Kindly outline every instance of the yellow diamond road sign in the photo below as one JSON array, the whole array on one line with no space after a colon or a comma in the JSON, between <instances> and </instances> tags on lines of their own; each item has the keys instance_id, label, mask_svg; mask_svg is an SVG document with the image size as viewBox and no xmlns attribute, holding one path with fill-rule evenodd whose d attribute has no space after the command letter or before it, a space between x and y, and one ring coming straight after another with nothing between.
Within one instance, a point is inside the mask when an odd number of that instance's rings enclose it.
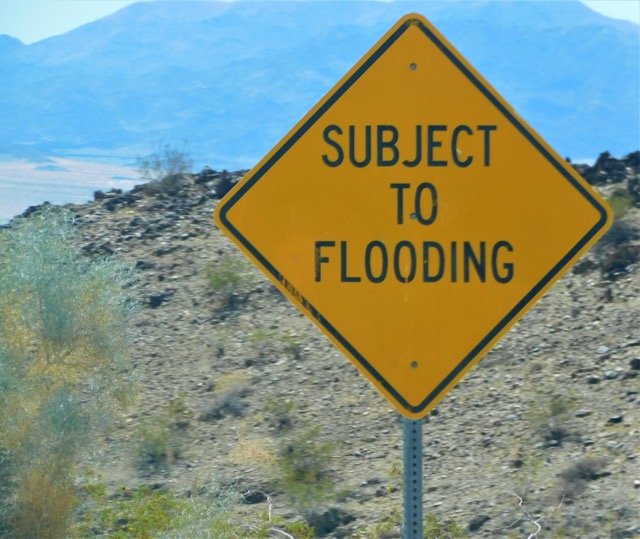
<instances>
[{"instance_id":1,"label":"yellow diamond road sign","mask_svg":"<svg viewBox=\"0 0 640 539\"><path fill-rule=\"evenodd\" d=\"M217 224L405 416L416 419L425 415L609 226L611 213L593 190L517 114L475 69L421 15L411 14L402 18L220 203L215 214Z\"/></svg>"}]
</instances>

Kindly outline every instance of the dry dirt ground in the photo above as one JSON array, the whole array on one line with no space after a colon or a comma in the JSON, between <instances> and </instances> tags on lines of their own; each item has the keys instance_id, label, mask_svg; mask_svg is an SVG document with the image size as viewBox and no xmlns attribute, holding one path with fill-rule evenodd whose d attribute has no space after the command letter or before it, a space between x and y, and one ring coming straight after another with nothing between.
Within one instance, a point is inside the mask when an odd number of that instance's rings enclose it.
<instances>
[{"instance_id":1,"label":"dry dirt ground","mask_svg":"<svg viewBox=\"0 0 640 539\"><path fill-rule=\"evenodd\" d=\"M98 193L94 202L70 206L78 215L84 251L90 255L111 254L139 269L140 283L136 291L141 307L132 328L133 359L140 388L139 405L121 414L87 466L102 474L111 490L120 485L159 484L181 493L206 483L235 486L240 492L268 493L273 513L290 520L300 517L275 458L288 441L306 437L309 447L333 444L325 463L334 492L314 508L322 517L316 534L328 537L352 537L402 513L402 420L392 407L297 309L274 288L216 228L212 219L221 186L243 175L206 170L188 179L177 193L166 195L141 186L128 193ZM638 377L640 366L640 270L634 263L640 227L640 209L631 207L620 221L623 239L610 238L584 257L442 401L424 421L424 511L443 521L453 520L471 537L640 538L640 436ZM617 190L629 194L639 175L637 160L623 163L623 179L610 180L603 167L598 186L608 197ZM169 451L144 462L144 443L154 431L164 435ZM248 496L243 519L267 509L268 501L260 494ZM610 268L608 279L602 268L615 252L632 257ZM383 536L400 537L397 525ZM542 517L540 534L533 521Z\"/></svg>"}]
</instances>

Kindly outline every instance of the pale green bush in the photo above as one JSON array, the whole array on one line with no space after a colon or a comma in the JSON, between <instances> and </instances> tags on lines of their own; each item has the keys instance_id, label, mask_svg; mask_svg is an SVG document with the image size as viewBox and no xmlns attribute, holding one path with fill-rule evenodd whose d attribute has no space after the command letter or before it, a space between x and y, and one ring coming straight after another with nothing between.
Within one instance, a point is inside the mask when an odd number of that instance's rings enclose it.
<instances>
[{"instance_id":1,"label":"pale green bush","mask_svg":"<svg viewBox=\"0 0 640 539\"><path fill-rule=\"evenodd\" d=\"M126 403L133 395L127 360L127 326L135 307L126 290L133 282L133 273L112 259L91 259L83 257L74 246L75 227L70 212L46 208L26 219L14 220L11 227L0 231L0 479L0 533L9 532L16 538L65 538L75 500L73 481L76 460L90 438L92 430L107 418L114 405Z\"/></svg>"}]
</instances>

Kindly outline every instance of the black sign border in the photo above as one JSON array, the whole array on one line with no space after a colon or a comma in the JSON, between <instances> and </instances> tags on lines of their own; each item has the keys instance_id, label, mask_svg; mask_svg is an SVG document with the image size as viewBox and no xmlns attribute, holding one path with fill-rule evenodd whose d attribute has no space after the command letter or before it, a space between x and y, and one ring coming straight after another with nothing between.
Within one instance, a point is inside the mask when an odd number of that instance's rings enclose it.
<instances>
[{"instance_id":1,"label":"black sign border","mask_svg":"<svg viewBox=\"0 0 640 539\"><path fill-rule=\"evenodd\" d=\"M321 101L322 105L297 129L277 147L277 151L234 191L218 213L219 220L255 258L311 315L315 320L333 336L348 352L395 400L398 404L411 414L420 414L445 391L452 382L482 351L486 346L510 324L518 319L535 297L564 270L568 269L568 263L606 226L608 219L607 211L591 193L567 171L565 167L544 147L518 117L497 98L495 93L468 68L452 50L452 46L446 43L418 18L407 16L402 24L382 42L365 56L366 60L343 82ZM410 405L394 387L390 385L359 351L309 302L297 290L253 245L230 221L227 214L246 192L254 186L271 168L349 89L412 25L416 25L491 103L600 214L599 220L585 235L507 314L456 366L418 406Z\"/></svg>"}]
</instances>

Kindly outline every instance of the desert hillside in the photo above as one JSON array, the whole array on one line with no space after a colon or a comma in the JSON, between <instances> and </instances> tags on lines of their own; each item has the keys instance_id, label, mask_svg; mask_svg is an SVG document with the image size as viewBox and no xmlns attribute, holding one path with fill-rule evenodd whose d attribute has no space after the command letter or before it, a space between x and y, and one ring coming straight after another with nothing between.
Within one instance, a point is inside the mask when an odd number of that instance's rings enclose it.
<instances>
[{"instance_id":1,"label":"desert hillside","mask_svg":"<svg viewBox=\"0 0 640 539\"><path fill-rule=\"evenodd\" d=\"M82 251L88 256L110 255L137 268L140 281L134 292L141 305L132 328L133 358L140 395L137 404L120 415L82 466L102 478L110 495L116 498L144 484L188 497L207 484L245 495L234 509L234 519L248 530L267 513L288 522L306 520L318 537L400 538L399 518L402 513L402 426L401 417L303 315L276 290L215 227L212 216L220 197L245 173L207 170L182 177L170 188L145 183L128 192L96 192L94 202L68 206L77 216ZM640 152L618 159L603 153L594 166L575 165L578 171L611 202L618 218L606 236L570 270L424 421L424 510L431 522L451 527L444 537L621 539L640 537L639 411L640 335ZM308 466L306 479L318 492L301 490L287 473L287 461ZM99 536L127 527L126 519L94 532Z\"/></svg>"}]
</instances>

